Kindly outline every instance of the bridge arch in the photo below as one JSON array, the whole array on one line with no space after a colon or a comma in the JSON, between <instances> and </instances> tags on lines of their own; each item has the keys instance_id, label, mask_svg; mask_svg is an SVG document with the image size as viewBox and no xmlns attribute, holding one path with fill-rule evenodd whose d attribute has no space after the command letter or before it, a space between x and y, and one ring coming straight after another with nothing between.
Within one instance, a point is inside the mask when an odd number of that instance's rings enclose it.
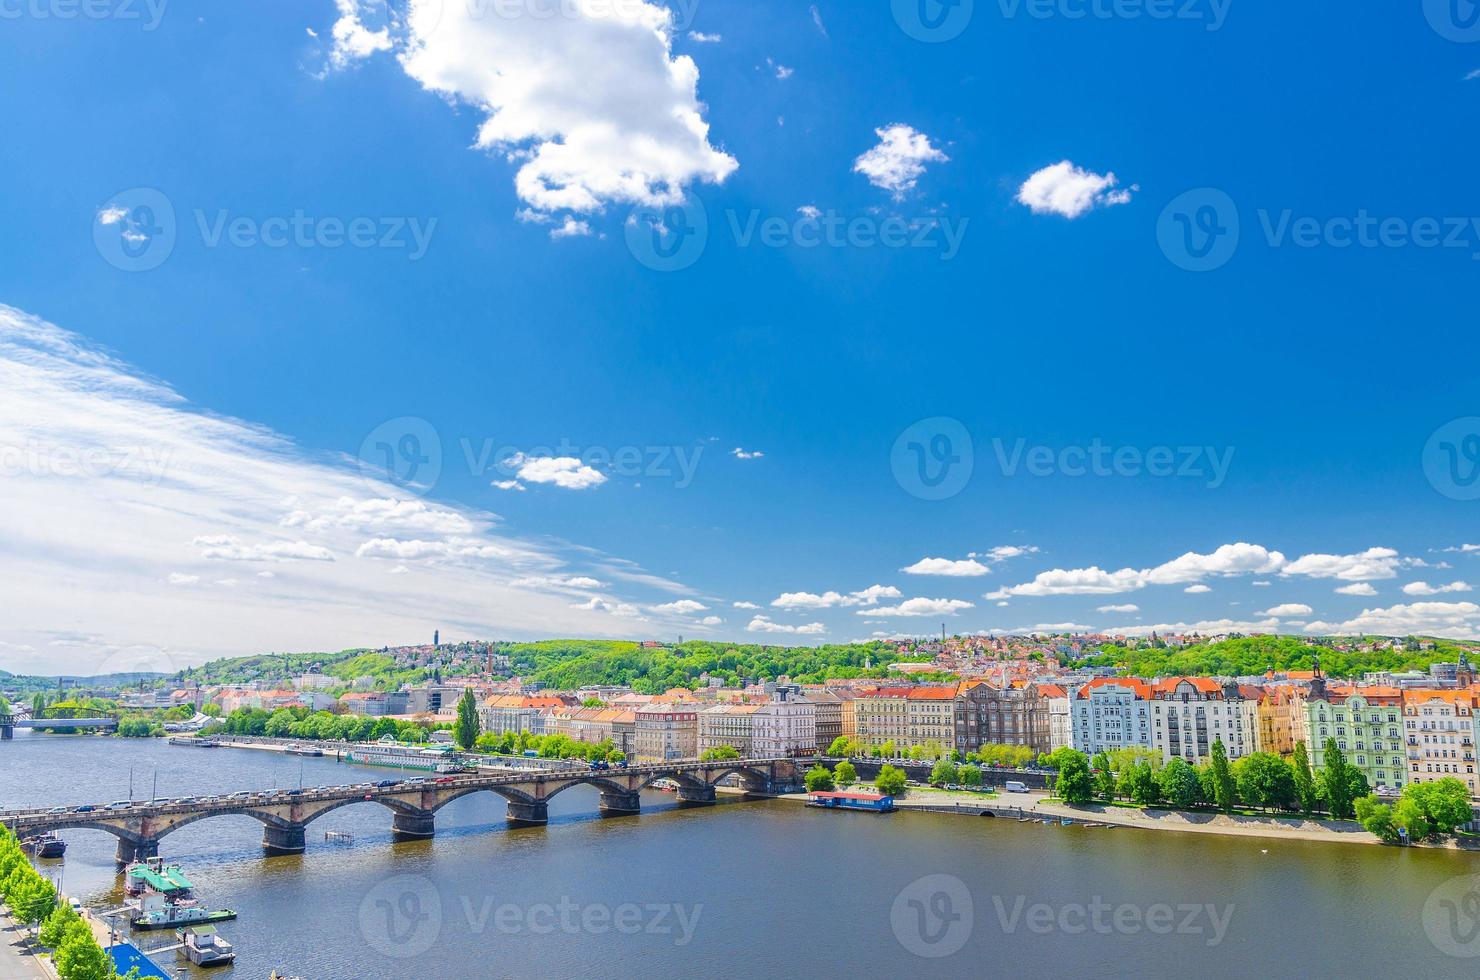
<instances>
[{"instance_id":1,"label":"bridge arch","mask_svg":"<svg viewBox=\"0 0 1480 980\"><path fill-rule=\"evenodd\" d=\"M434 814L447 805L459 799L482 792L490 792L501 797L508 802L524 804L532 804L538 802L534 796L512 787L496 786L477 786L479 787L463 788L449 792L443 797L429 811Z\"/></svg>"},{"instance_id":2,"label":"bridge arch","mask_svg":"<svg viewBox=\"0 0 1480 980\"><path fill-rule=\"evenodd\" d=\"M603 793L622 795L629 795L634 791L627 786L605 777L580 775L572 778L546 793L544 799L548 801L557 795L576 786L584 785L593 787Z\"/></svg>"},{"instance_id":3,"label":"bridge arch","mask_svg":"<svg viewBox=\"0 0 1480 980\"><path fill-rule=\"evenodd\" d=\"M687 788L695 790L703 790L712 785L699 776L692 775L682 770L673 770L666 772L657 772L650 775L640 784L639 789L645 789L661 779L669 779Z\"/></svg>"},{"instance_id":4,"label":"bridge arch","mask_svg":"<svg viewBox=\"0 0 1480 980\"><path fill-rule=\"evenodd\" d=\"M707 774L709 785L713 786L718 784L730 775L738 775L747 788L763 788L771 783L771 773L746 765L735 765L716 771L712 771Z\"/></svg>"}]
</instances>

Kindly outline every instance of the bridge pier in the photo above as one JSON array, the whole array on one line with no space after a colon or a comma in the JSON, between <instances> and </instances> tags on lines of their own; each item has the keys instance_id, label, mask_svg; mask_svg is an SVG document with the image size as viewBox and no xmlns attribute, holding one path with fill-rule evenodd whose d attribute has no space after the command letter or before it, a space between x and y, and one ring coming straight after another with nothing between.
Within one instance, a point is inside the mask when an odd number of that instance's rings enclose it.
<instances>
[{"instance_id":1,"label":"bridge pier","mask_svg":"<svg viewBox=\"0 0 1480 980\"><path fill-rule=\"evenodd\" d=\"M158 856L158 840L134 841L119 837L116 849L116 862L119 867L124 867Z\"/></svg>"},{"instance_id":2,"label":"bridge pier","mask_svg":"<svg viewBox=\"0 0 1480 980\"><path fill-rule=\"evenodd\" d=\"M715 804L717 796L714 786L708 785L701 788L680 784L677 793L677 799L682 804L696 806Z\"/></svg>"},{"instance_id":3,"label":"bridge pier","mask_svg":"<svg viewBox=\"0 0 1480 980\"><path fill-rule=\"evenodd\" d=\"M602 816L620 816L635 815L639 813L641 808L640 793L636 792L619 793L603 790L600 795L599 809Z\"/></svg>"},{"instance_id":4,"label":"bridge pier","mask_svg":"<svg viewBox=\"0 0 1480 980\"><path fill-rule=\"evenodd\" d=\"M4 725L0 725L0 740L12 740L14 736L14 726L6 724Z\"/></svg>"},{"instance_id":5,"label":"bridge pier","mask_svg":"<svg viewBox=\"0 0 1480 980\"><path fill-rule=\"evenodd\" d=\"M523 825L542 825L548 823L548 805L544 800L528 803L509 801L507 805L507 820L511 823Z\"/></svg>"},{"instance_id":6,"label":"bridge pier","mask_svg":"<svg viewBox=\"0 0 1480 980\"><path fill-rule=\"evenodd\" d=\"M267 855L273 856L303 853L306 849L305 825L276 826L264 824L263 848Z\"/></svg>"},{"instance_id":7,"label":"bridge pier","mask_svg":"<svg viewBox=\"0 0 1480 980\"><path fill-rule=\"evenodd\" d=\"M434 817L429 814L413 814L396 812L393 817L393 826L392 835L395 842L428 839L434 837Z\"/></svg>"}]
</instances>

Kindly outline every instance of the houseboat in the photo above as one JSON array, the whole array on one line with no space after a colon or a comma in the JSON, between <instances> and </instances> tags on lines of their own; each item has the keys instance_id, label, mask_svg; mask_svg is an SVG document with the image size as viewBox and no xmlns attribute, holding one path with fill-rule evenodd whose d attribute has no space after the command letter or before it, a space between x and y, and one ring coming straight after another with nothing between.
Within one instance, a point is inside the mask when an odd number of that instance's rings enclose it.
<instances>
[{"instance_id":1,"label":"houseboat","mask_svg":"<svg viewBox=\"0 0 1480 980\"><path fill-rule=\"evenodd\" d=\"M176 936L182 945L180 950L194 965L207 967L231 964L234 960L236 955L231 943L222 938L211 925L193 925L177 930Z\"/></svg>"},{"instance_id":2,"label":"houseboat","mask_svg":"<svg viewBox=\"0 0 1480 980\"><path fill-rule=\"evenodd\" d=\"M56 833L48 832L28 838L22 843L25 848L33 853L35 857L42 859L52 859L61 858L65 855L66 843Z\"/></svg>"},{"instance_id":3,"label":"houseboat","mask_svg":"<svg viewBox=\"0 0 1480 980\"><path fill-rule=\"evenodd\" d=\"M210 737L182 736L169 737L166 742L171 745L182 746L211 748L218 747L220 743Z\"/></svg>"},{"instance_id":4,"label":"houseboat","mask_svg":"<svg viewBox=\"0 0 1480 980\"><path fill-rule=\"evenodd\" d=\"M236 913L230 909L211 910L202 905L192 894L192 885L177 865L166 865L157 857L145 862L129 866L126 876L125 893L134 897L126 899L130 922L135 929L150 930L193 925L204 925L236 918Z\"/></svg>"},{"instance_id":5,"label":"houseboat","mask_svg":"<svg viewBox=\"0 0 1480 980\"><path fill-rule=\"evenodd\" d=\"M287 754L300 756L317 757L321 757L324 753L322 749L314 745L289 745L283 751Z\"/></svg>"},{"instance_id":6,"label":"houseboat","mask_svg":"<svg viewBox=\"0 0 1480 980\"><path fill-rule=\"evenodd\" d=\"M461 768L453 757L453 750L449 747L427 748L400 743L391 738L387 737L371 744L356 745L345 754L345 761L361 764L442 773L456 772Z\"/></svg>"},{"instance_id":7,"label":"houseboat","mask_svg":"<svg viewBox=\"0 0 1480 980\"><path fill-rule=\"evenodd\" d=\"M893 796L861 792L812 792L808 794L808 806L831 809L838 809L880 813L892 812L896 809Z\"/></svg>"}]
</instances>

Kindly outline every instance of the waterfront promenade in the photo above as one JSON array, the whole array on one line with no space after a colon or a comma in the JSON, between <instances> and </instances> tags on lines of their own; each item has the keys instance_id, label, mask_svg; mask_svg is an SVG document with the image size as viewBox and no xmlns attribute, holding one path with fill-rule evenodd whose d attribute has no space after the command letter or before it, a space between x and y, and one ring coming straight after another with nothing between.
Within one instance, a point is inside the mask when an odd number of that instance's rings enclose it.
<instances>
[{"instance_id":1,"label":"waterfront promenade","mask_svg":"<svg viewBox=\"0 0 1480 980\"><path fill-rule=\"evenodd\" d=\"M31 954L23 937L23 929L4 912L0 910L0 980L54 980L54 975L46 970L41 961Z\"/></svg>"}]
</instances>

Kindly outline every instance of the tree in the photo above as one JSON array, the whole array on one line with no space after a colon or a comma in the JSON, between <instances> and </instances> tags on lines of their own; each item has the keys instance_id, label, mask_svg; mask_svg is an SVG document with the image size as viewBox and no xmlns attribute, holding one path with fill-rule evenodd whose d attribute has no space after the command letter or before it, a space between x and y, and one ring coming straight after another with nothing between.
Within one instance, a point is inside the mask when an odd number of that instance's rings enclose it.
<instances>
[{"instance_id":1,"label":"tree","mask_svg":"<svg viewBox=\"0 0 1480 980\"><path fill-rule=\"evenodd\" d=\"M1385 842L1395 842L1399 837L1397 825L1394 820L1392 806L1380 803L1375 794L1369 794L1354 801L1354 809L1357 820L1365 829Z\"/></svg>"},{"instance_id":2,"label":"tree","mask_svg":"<svg viewBox=\"0 0 1480 980\"><path fill-rule=\"evenodd\" d=\"M885 795L899 797L905 794L907 781L904 771L886 763L881 768L875 780L875 786L880 793Z\"/></svg>"},{"instance_id":3,"label":"tree","mask_svg":"<svg viewBox=\"0 0 1480 980\"><path fill-rule=\"evenodd\" d=\"M1088 757L1082 753L1071 750L1058 758L1058 774L1055 784L1055 794L1066 803L1078 805L1090 802L1094 791ZM1059 755L1060 750L1054 754Z\"/></svg>"},{"instance_id":4,"label":"tree","mask_svg":"<svg viewBox=\"0 0 1480 980\"><path fill-rule=\"evenodd\" d=\"M1344 756L1334 738L1328 738L1324 747L1324 764L1321 781L1328 810L1334 819L1347 819L1354 815L1354 810L1352 805L1351 782Z\"/></svg>"},{"instance_id":5,"label":"tree","mask_svg":"<svg viewBox=\"0 0 1480 980\"><path fill-rule=\"evenodd\" d=\"M1246 804L1263 808L1289 808L1295 804L1297 798L1294 769L1275 754L1259 752L1244 758L1238 767L1237 786L1239 795Z\"/></svg>"},{"instance_id":6,"label":"tree","mask_svg":"<svg viewBox=\"0 0 1480 980\"><path fill-rule=\"evenodd\" d=\"M963 785L969 787L979 787L982 783L982 771L977 765L968 763L960 767L959 772L959 782Z\"/></svg>"},{"instance_id":7,"label":"tree","mask_svg":"<svg viewBox=\"0 0 1480 980\"><path fill-rule=\"evenodd\" d=\"M935 785L950 784L958 783L959 773L957 767L947 759L942 759L935 763L931 773L930 782Z\"/></svg>"},{"instance_id":8,"label":"tree","mask_svg":"<svg viewBox=\"0 0 1480 980\"><path fill-rule=\"evenodd\" d=\"M1173 758L1157 775L1161 795L1171 805L1179 809L1191 808L1201 801L1201 785L1196 770L1181 758Z\"/></svg>"},{"instance_id":9,"label":"tree","mask_svg":"<svg viewBox=\"0 0 1480 980\"><path fill-rule=\"evenodd\" d=\"M1214 795L1213 802L1223 813L1231 813L1237 801L1235 782L1230 769L1225 747L1220 739L1215 739L1211 752L1211 769Z\"/></svg>"},{"instance_id":10,"label":"tree","mask_svg":"<svg viewBox=\"0 0 1480 980\"><path fill-rule=\"evenodd\" d=\"M843 759L834 767L834 779L839 786L846 787L853 785L857 780L857 772L855 767L848 759Z\"/></svg>"},{"instance_id":11,"label":"tree","mask_svg":"<svg viewBox=\"0 0 1480 980\"><path fill-rule=\"evenodd\" d=\"M71 923L78 920L79 916L69 903L60 903L44 921L38 935L39 942L44 946L54 949L62 942L67 928Z\"/></svg>"},{"instance_id":12,"label":"tree","mask_svg":"<svg viewBox=\"0 0 1480 980\"><path fill-rule=\"evenodd\" d=\"M843 735L835 738L829 747L827 754L833 757L842 757L849 756L854 754L854 746L852 741Z\"/></svg>"},{"instance_id":13,"label":"tree","mask_svg":"<svg viewBox=\"0 0 1480 980\"><path fill-rule=\"evenodd\" d=\"M56 892L53 884L27 867L28 872L20 882L9 889L6 896L7 903L19 922L28 926L45 920L54 911L56 902Z\"/></svg>"},{"instance_id":14,"label":"tree","mask_svg":"<svg viewBox=\"0 0 1480 980\"><path fill-rule=\"evenodd\" d=\"M454 730L454 736L457 743L463 750L470 751L474 748L480 729L475 697L471 688L466 688L458 702L457 709L457 719Z\"/></svg>"},{"instance_id":15,"label":"tree","mask_svg":"<svg viewBox=\"0 0 1480 980\"><path fill-rule=\"evenodd\" d=\"M1416 810L1431 827L1431 834L1452 833L1456 826L1470 821L1474 818L1467 787L1464 782L1453 777L1445 777L1433 782L1410 784L1404 788L1400 802L1411 801Z\"/></svg>"},{"instance_id":16,"label":"tree","mask_svg":"<svg viewBox=\"0 0 1480 980\"><path fill-rule=\"evenodd\" d=\"M1160 789L1155 773L1149 761L1142 760L1128 767L1126 776L1127 794L1137 805L1152 805L1159 801Z\"/></svg>"},{"instance_id":17,"label":"tree","mask_svg":"<svg viewBox=\"0 0 1480 980\"><path fill-rule=\"evenodd\" d=\"M1423 840L1433 835L1435 829L1425 815L1422 807L1414 798L1401 798L1393 808L1393 821L1398 827L1407 832L1410 840L1418 841Z\"/></svg>"},{"instance_id":18,"label":"tree","mask_svg":"<svg viewBox=\"0 0 1480 980\"><path fill-rule=\"evenodd\" d=\"M1101 752L1094 757L1093 791L1095 797L1104 802L1111 802L1116 796L1116 777L1107 753Z\"/></svg>"},{"instance_id":19,"label":"tree","mask_svg":"<svg viewBox=\"0 0 1480 980\"><path fill-rule=\"evenodd\" d=\"M63 939L55 951L54 960L60 974L66 980L109 980L117 975L111 960L95 940L89 927L79 919L67 927Z\"/></svg>"},{"instance_id":20,"label":"tree","mask_svg":"<svg viewBox=\"0 0 1480 980\"><path fill-rule=\"evenodd\" d=\"M831 791L835 788L834 783L833 773L821 765L815 765L805 775L805 784L808 792L826 792Z\"/></svg>"},{"instance_id":21,"label":"tree","mask_svg":"<svg viewBox=\"0 0 1480 980\"><path fill-rule=\"evenodd\" d=\"M1315 781L1313 777L1305 744L1303 740L1296 743L1292 765L1296 799L1302 813L1309 814L1315 809L1318 803Z\"/></svg>"},{"instance_id":22,"label":"tree","mask_svg":"<svg viewBox=\"0 0 1480 980\"><path fill-rule=\"evenodd\" d=\"M722 761L740 759L740 754L737 749L730 745L722 745L709 748L700 754L701 761Z\"/></svg>"}]
</instances>

